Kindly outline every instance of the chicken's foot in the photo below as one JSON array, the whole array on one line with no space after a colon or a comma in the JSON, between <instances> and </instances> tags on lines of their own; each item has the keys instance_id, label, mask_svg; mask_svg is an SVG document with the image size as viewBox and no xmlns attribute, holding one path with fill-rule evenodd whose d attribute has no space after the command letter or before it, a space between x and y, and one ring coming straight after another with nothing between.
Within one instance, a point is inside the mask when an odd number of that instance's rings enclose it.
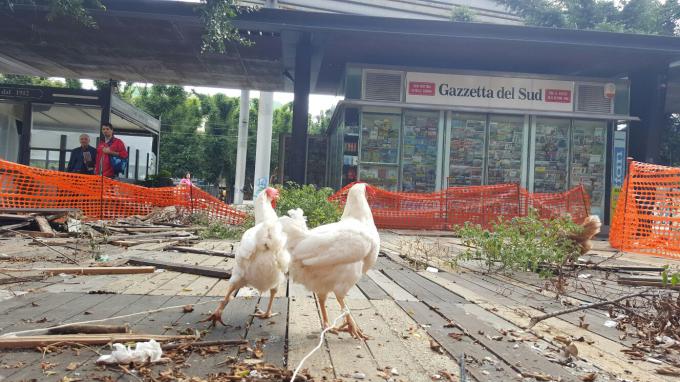
<instances>
[{"instance_id":1,"label":"chicken's foot","mask_svg":"<svg viewBox=\"0 0 680 382\"><path fill-rule=\"evenodd\" d=\"M353 338L361 340L366 340L371 339L363 333L354 320L351 314L348 311L345 317L345 322L342 326L332 329L331 332L338 335L338 332L346 332L350 334ZM336 297L340 305L342 311L345 312L346 310L346 306L344 301L344 297L338 297L336 294Z\"/></svg>"},{"instance_id":2,"label":"chicken's foot","mask_svg":"<svg viewBox=\"0 0 680 382\"><path fill-rule=\"evenodd\" d=\"M228 325L223 321L221 316L224 309L229 302L233 300L234 296L233 297L234 292L238 289L237 285L230 283L227 293L225 297L219 304L217 308L211 315L204 319L198 322L201 323L210 321L209 329L215 327L218 322L224 326Z\"/></svg>"},{"instance_id":3,"label":"chicken's foot","mask_svg":"<svg viewBox=\"0 0 680 382\"><path fill-rule=\"evenodd\" d=\"M262 312L259 308L256 313L251 316L256 317L262 319L267 319L275 316L279 314L278 312L272 312L272 308L275 297L277 293L277 288L274 288L270 290L270 299L268 305L267 312Z\"/></svg>"}]
</instances>

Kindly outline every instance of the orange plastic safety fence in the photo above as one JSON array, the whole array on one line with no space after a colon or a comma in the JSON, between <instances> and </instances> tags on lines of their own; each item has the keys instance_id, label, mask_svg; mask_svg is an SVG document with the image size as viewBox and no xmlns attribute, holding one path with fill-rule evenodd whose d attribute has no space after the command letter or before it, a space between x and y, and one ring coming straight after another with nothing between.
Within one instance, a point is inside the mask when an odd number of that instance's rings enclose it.
<instances>
[{"instance_id":1,"label":"orange plastic safety fence","mask_svg":"<svg viewBox=\"0 0 680 382\"><path fill-rule=\"evenodd\" d=\"M500 218L505 219L526 215L531 207L536 209L542 218L551 218L570 213L575 222L581 222L589 215L590 205L584 187L580 186L563 193L553 194L533 194L514 184L503 184L488 186L453 187L442 191L431 193L413 193L391 192L368 185L367 190L369 201L377 227L382 228L445 230L468 222L490 228L492 223ZM344 203L349 189L352 185L351 183L329 198Z\"/></svg>"},{"instance_id":2,"label":"orange plastic safety fence","mask_svg":"<svg viewBox=\"0 0 680 382\"><path fill-rule=\"evenodd\" d=\"M196 187L180 186L175 187L149 188L133 185L99 176L67 173L25 166L6 161L0 160L0 208L76 208L81 210L86 218L107 220L135 215L144 215L150 213L155 207L179 206L195 212L203 213L210 217L222 220L231 224L241 224L246 215Z\"/></svg>"},{"instance_id":3,"label":"orange plastic safety fence","mask_svg":"<svg viewBox=\"0 0 680 382\"><path fill-rule=\"evenodd\" d=\"M674 258L680 258L680 168L674 168L631 161L629 165L629 171L618 200L610 231L610 242L612 246L623 251L628 251Z\"/></svg>"}]
</instances>

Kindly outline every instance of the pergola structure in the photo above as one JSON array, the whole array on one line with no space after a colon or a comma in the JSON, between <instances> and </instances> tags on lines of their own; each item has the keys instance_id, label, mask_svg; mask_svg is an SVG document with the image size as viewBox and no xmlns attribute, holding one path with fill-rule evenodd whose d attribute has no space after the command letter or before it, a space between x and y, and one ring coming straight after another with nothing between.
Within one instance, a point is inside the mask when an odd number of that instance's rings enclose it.
<instances>
[{"instance_id":1,"label":"pergola structure","mask_svg":"<svg viewBox=\"0 0 680 382\"><path fill-rule=\"evenodd\" d=\"M64 20L46 22L44 10L30 6L16 6L14 11L0 11L0 72L33 75L107 79L249 89L265 91L293 91L295 95L293 129L293 152L288 166L290 179L304 183L309 94L340 94L347 63L451 69L464 69L609 78L628 78L631 83L631 114L640 119L631 125L631 153L636 159L655 162L658 156L659 134L665 113L679 112L677 86L670 79L675 78L675 62L680 61L680 38L554 29L519 26L389 18L265 9L242 14L233 23L254 44L245 47L229 42L226 54L204 54L200 52L202 25L196 4L178 1L125 0L105 1L106 11L92 11L100 28L91 30Z\"/></svg>"}]
</instances>

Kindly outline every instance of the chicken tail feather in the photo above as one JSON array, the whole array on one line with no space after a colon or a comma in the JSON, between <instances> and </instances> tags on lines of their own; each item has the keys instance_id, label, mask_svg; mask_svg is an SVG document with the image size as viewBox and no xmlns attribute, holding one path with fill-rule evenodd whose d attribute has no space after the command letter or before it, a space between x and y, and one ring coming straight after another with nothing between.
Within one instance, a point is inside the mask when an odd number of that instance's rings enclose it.
<instances>
[{"instance_id":1,"label":"chicken tail feather","mask_svg":"<svg viewBox=\"0 0 680 382\"><path fill-rule=\"evenodd\" d=\"M585 219L585 220L582 224L582 230L577 234L570 235L570 239L574 241L580 249L581 255L585 254L592 249L592 245L591 241L600 231L602 223L597 215L591 215Z\"/></svg>"}]
</instances>

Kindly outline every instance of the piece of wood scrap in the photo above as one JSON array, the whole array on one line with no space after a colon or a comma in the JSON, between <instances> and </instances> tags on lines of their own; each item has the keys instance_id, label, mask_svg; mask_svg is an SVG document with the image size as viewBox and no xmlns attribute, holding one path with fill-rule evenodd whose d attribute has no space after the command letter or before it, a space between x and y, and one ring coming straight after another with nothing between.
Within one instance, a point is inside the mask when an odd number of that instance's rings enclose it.
<instances>
[{"instance_id":1,"label":"piece of wood scrap","mask_svg":"<svg viewBox=\"0 0 680 382\"><path fill-rule=\"evenodd\" d=\"M50 225L47 219L43 216L37 216L36 215L35 220L41 232L45 233L49 235L56 236L55 232Z\"/></svg>"},{"instance_id":2,"label":"piece of wood scrap","mask_svg":"<svg viewBox=\"0 0 680 382\"><path fill-rule=\"evenodd\" d=\"M172 250L180 252L192 253L199 254L232 258L235 256L233 252L229 252L213 250L182 246L173 246L175 245L164 248L169 251Z\"/></svg>"},{"instance_id":3,"label":"piece of wood scrap","mask_svg":"<svg viewBox=\"0 0 680 382\"><path fill-rule=\"evenodd\" d=\"M0 271L5 272L33 272L38 271L43 273L52 275L59 274L91 275L101 275L124 274L134 274L151 273L155 272L155 267L151 266L126 266L122 267L68 267L46 268L27 268L23 269L19 268L0 268Z\"/></svg>"},{"instance_id":4,"label":"piece of wood scrap","mask_svg":"<svg viewBox=\"0 0 680 382\"><path fill-rule=\"evenodd\" d=\"M134 257L128 260L128 263L134 265L147 266L151 266L162 269L178 272L222 279L227 279L231 277L231 272L210 267L199 266L184 264L167 262L159 260L146 259Z\"/></svg>"},{"instance_id":5,"label":"piece of wood scrap","mask_svg":"<svg viewBox=\"0 0 680 382\"><path fill-rule=\"evenodd\" d=\"M101 334L124 333L129 333L129 328L125 325L104 325L82 324L74 324L65 326L50 328L47 332L47 334L52 335L81 334Z\"/></svg>"},{"instance_id":6,"label":"piece of wood scrap","mask_svg":"<svg viewBox=\"0 0 680 382\"><path fill-rule=\"evenodd\" d=\"M0 337L0 349L24 349L49 346L57 344L63 344L67 343L89 345L104 345L110 343L120 343L146 341L153 339L159 342L164 342L180 340L195 340L196 337L191 335L168 335L146 334L71 334L69 335L55 335L33 336L9 337Z\"/></svg>"}]
</instances>

